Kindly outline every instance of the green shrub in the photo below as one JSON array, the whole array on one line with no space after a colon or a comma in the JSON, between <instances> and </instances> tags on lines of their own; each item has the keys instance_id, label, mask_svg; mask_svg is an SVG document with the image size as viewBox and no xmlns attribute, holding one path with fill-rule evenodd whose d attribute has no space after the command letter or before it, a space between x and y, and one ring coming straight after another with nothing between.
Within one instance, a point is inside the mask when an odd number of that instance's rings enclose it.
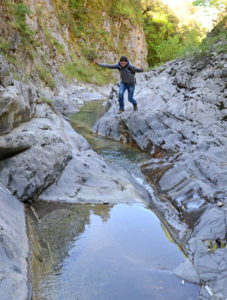
<instances>
[{"instance_id":1,"label":"green shrub","mask_svg":"<svg viewBox=\"0 0 227 300\"><path fill-rule=\"evenodd\" d=\"M162 41L160 44L155 47L157 57L158 57L160 62L165 62L173 59L176 58L181 51L180 39L180 35L176 35L173 37L171 37L166 40Z\"/></svg>"},{"instance_id":2,"label":"green shrub","mask_svg":"<svg viewBox=\"0 0 227 300\"><path fill-rule=\"evenodd\" d=\"M71 79L76 79L80 81L91 83L99 85L104 85L114 80L113 75L111 71L106 69L102 69L98 67L92 63L90 63L83 58L82 56L79 60L79 58L75 57L72 63L68 63L62 66L61 69L62 72L68 79L73 80Z\"/></svg>"},{"instance_id":3,"label":"green shrub","mask_svg":"<svg viewBox=\"0 0 227 300\"><path fill-rule=\"evenodd\" d=\"M31 12L24 3L19 3L21 4L16 4L14 8L15 10L15 18L17 30L20 32L22 39L23 42L27 44L31 43L33 39L33 32L29 27L26 22L26 15L32 14L31 13Z\"/></svg>"},{"instance_id":4,"label":"green shrub","mask_svg":"<svg viewBox=\"0 0 227 300\"><path fill-rule=\"evenodd\" d=\"M132 22L133 23L138 24L142 24L143 20L142 14L141 1L139 0L130 0L132 1L126 0L114 0L110 1L110 6L108 12L111 16L117 18L122 17L125 19L131 20Z\"/></svg>"},{"instance_id":5,"label":"green shrub","mask_svg":"<svg viewBox=\"0 0 227 300\"><path fill-rule=\"evenodd\" d=\"M82 51L83 56L89 61L91 62L95 59L97 59L97 55L94 49L92 49L84 48Z\"/></svg>"},{"instance_id":6,"label":"green shrub","mask_svg":"<svg viewBox=\"0 0 227 300\"><path fill-rule=\"evenodd\" d=\"M212 52L223 53L227 54L227 42L226 44L227 36L227 31L224 24L223 28L219 26L219 30L218 32L217 30L215 35L209 35L204 39L202 41L195 49L193 49L192 53L194 56L196 61L197 60L198 60L205 56L209 56Z\"/></svg>"},{"instance_id":7,"label":"green shrub","mask_svg":"<svg viewBox=\"0 0 227 300\"><path fill-rule=\"evenodd\" d=\"M48 104L50 107L52 104L52 100L48 98L44 97L41 97L39 98L43 101L41 102Z\"/></svg>"},{"instance_id":8,"label":"green shrub","mask_svg":"<svg viewBox=\"0 0 227 300\"><path fill-rule=\"evenodd\" d=\"M4 54L8 54L12 46L12 42L10 41L8 41L0 40L0 49Z\"/></svg>"},{"instance_id":9,"label":"green shrub","mask_svg":"<svg viewBox=\"0 0 227 300\"><path fill-rule=\"evenodd\" d=\"M194 19L194 13L193 6L191 6L191 10L188 11L189 15L185 17L185 21L180 21L174 13L168 6L163 4L160 0L148 0L141 2L143 3L144 19L144 30L146 37L148 48L148 62L149 66L153 66L161 64L178 57L189 56L193 54L199 46L205 35L204 29L202 29L200 24Z\"/></svg>"},{"instance_id":10,"label":"green shrub","mask_svg":"<svg viewBox=\"0 0 227 300\"><path fill-rule=\"evenodd\" d=\"M155 48L157 57L158 57L160 62L163 63L167 61L172 60L178 57L182 57L191 56L198 50L201 43L201 34L196 29L192 29L192 30L187 32L183 37L179 34L174 35L173 37L169 37L168 39L163 41L158 45Z\"/></svg>"},{"instance_id":11,"label":"green shrub","mask_svg":"<svg viewBox=\"0 0 227 300\"><path fill-rule=\"evenodd\" d=\"M48 86L52 89L54 89L56 87L56 83L53 78L52 75L46 67L42 65L36 65L36 69L38 73L39 78Z\"/></svg>"},{"instance_id":12,"label":"green shrub","mask_svg":"<svg viewBox=\"0 0 227 300\"><path fill-rule=\"evenodd\" d=\"M181 51L179 52L179 56L185 57L186 56L190 56L194 54L194 53L201 43L201 36L200 31L199 33L197 29L192 29L192 30L186 33L183 40L182 41Z\"/></svg>"}]
</instances>

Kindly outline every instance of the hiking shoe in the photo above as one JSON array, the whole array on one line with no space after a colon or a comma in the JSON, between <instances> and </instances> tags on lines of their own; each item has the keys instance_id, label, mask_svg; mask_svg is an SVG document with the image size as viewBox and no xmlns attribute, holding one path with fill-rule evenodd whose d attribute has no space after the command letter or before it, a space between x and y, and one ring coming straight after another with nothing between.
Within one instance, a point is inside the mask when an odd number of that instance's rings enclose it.
<instances>
[{"instance_id":1,"label":"hiking shoe","mask_svg":"<svg viewBox=\"0 0 227 300\"><path fill-rule=\"evenodd\" d=\"M134 106L134 111L137 111L138 107L137 104L132 105Z\"/></svg>"},{"instance_id":2,"label":"hiking shoe","mask_svg":"<svg viewBox=\"0 0 227 300\"><path fill-rule=\"evenodd\" d=\"M119 109L120 110L116 113L118 114L122 114L120 113L124 112L124 109Z\"/></svg>"}]
</instances>

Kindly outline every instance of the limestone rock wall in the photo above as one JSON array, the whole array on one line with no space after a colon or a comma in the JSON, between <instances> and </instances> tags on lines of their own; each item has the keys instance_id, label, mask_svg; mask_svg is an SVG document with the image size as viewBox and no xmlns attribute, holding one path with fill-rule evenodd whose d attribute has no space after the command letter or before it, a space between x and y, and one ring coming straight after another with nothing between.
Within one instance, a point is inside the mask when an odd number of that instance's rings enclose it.
<instances>
[{"instance_id":1,"label":"limestone rock wall","mask_svg":"<svg viewBox=\"0 0 227 300\"><path fill-rule=\"evenodd\" d=\"M9 21L9 17L6 12L9 6L6 2L0 9L0 28L2 43L8 46L7 55L16 60L17 71L23 68L24 72L19 75L23 78L30 76L35 82L43 81L45 85L50 85L50 79L58 83L65 79L59 71L67 64L73 62L75 58L79 61L81 58L84 62L84 56L83 51L93 49L94 47L99 59L113 63L118 60L120 55L128 55L132 62L142 67L146 67L147 45L142 26L124 18L117 19L109 15L106 11L105 3L101 3L96 7L98 16L102 16L102 20L97 16L98 30L102 31L111 38L109 42L104 42L100 37L95 34L91 38L86 28L80 29L81 33L81 37L77 37L73 32L73 28L70 28L69 24L60 21L60 15L58 15L58 9L59 5L65 7L65 12L70 10L68 6L64 2L60 4L55 0L51 1L47 0L24 0L23 2L30 11L26 16L26 24L33 35L26 38L26 33L20 32L16 25L11 25ZM13 14L15 13L14 2L13 0L10 7ZM118 53L120 48L123 53ZM45 72L50 74L46 76Z\"/></svg>"},{"instance_id":2,"label":"limestone rock wall","mask_svg":"<svg viewBox=\"0 0 227 300\"><path fill-rule=\"evenodd\" d=\"M118 49L120 45L124 45L125 50L120 55L128 55L129 59L135 64L142 67L147 67L147 62L146 62L148 50L147 49L147 44L143 30L143 29L127 20L123 20L113 21L104 13L104 15L106 18L103 26L105 31L106 31L110 34L112 33L114 49ZM97 43L96 49L99 54L100 58L108 62L116 63L119 59L119 54L112 50L108 51ZM122 29L122 25L127 27L127 33L123 39L122 39L120 34ZM113 27L116 32L114 36L112 31L114 30L110 27Z\"/></svg>"},{"instance_id":3,"label":"limestone rock wall","mask_svg":"<svg viewBox=\"0 0 227 300\"><path fill-rule=\"evenodd\" d=\"M0 136L10 132L14 127L18 126L21 122L25 122L31 119L35 112L35 103L34 105L35 96L34 91L31 86L22 83L18 81L13 80L12 75L9 70L9 66L3 56L0 55Z\"/></svg>"}]
</instances>

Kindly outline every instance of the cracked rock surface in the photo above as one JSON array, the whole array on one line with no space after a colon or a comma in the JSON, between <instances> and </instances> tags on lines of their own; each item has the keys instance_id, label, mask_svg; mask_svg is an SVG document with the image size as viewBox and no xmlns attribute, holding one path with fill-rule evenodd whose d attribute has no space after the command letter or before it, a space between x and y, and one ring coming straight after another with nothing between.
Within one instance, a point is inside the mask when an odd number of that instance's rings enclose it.
<instances>
[{"instance_id":1,"label":"cracked rock surface","mask_svg":"<svg viewBox=\"0 0 227 300\"><path fill-rule=\"evenodd\" d=\"M68 122L64 121L64 131L72 151L72 158L58 179L51 185L39 196L39 200L58 201L72 203L107 203L111 204L120 203L133 203L137 201L140 202L144 199L149 199L148 193L125 171L120 168L113 166L93 151L85 139L74 131Z\"/></svg>"},{"instance_id":2,"label":"cracked rock surface","mask_svg":"<svg viewBox=\"0 0 227 300\"><path fill-rule=\"evenodd\" d=\"M198 62L189 59L169 62L157 69L138 76L135 97L138 103L138 111L134 112L130 103L125 98L125 110L121 115L116 114L118 109L117 98L117 88L113 88L108 104L110 108L106 114L96 123L93 129L95 133L131 144L144 151L152 154L153 158L142 166L142 171L154 186L162 204L171 204L177 211L182 223L186 224L191 231L186 240L186 250L189 257L176 273L185 279L202 285L200 299L210 299L209 297L218 297L212 299L222 299L227 298L226 283L227 278L226 259L226 248L219 248L214 251L209 251L205 245L206 240L214 243L218 237L226 245L227 191L227 174L226 170L227 154L227 128L226 124L227 102L227 78L224 71L226 55L213 53L211 58L205 58ZM219 202L224 205L219 208L218 203Z\"/></svg>"}]
</instances>

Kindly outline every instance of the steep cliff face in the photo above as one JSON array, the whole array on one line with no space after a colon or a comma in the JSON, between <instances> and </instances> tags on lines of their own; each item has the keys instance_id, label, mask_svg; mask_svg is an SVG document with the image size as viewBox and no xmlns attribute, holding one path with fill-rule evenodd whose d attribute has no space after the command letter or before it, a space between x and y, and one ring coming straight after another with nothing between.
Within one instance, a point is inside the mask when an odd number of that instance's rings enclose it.
<instances>
[{"instance_id":1,"label":"steep cliff face","mask_svg":"<svg viewBox=\"0 0 227 300\"><path fill-rule=\"evenodd\" d=\"M147 47L142 25L139 19L126 14L118 14L108 1L85 1L85 4L79 3L82 1L30 0L22 1L1 1L0 14L0 28L1 33L0 48L2 51L16 67L23 70L25 74L20 74L26 79L31 78L34 80L40 79L47 86L54 88L59 80L59 70L69 77L96 83L107 83L111 77L108 71L98 70L91 64L91 60L95 57L111 63L115 62L121 54L128 55L133 62L142 66L146 66ZM105 75L100 77L100 73Z\"/></svg>"}]
</instances>

